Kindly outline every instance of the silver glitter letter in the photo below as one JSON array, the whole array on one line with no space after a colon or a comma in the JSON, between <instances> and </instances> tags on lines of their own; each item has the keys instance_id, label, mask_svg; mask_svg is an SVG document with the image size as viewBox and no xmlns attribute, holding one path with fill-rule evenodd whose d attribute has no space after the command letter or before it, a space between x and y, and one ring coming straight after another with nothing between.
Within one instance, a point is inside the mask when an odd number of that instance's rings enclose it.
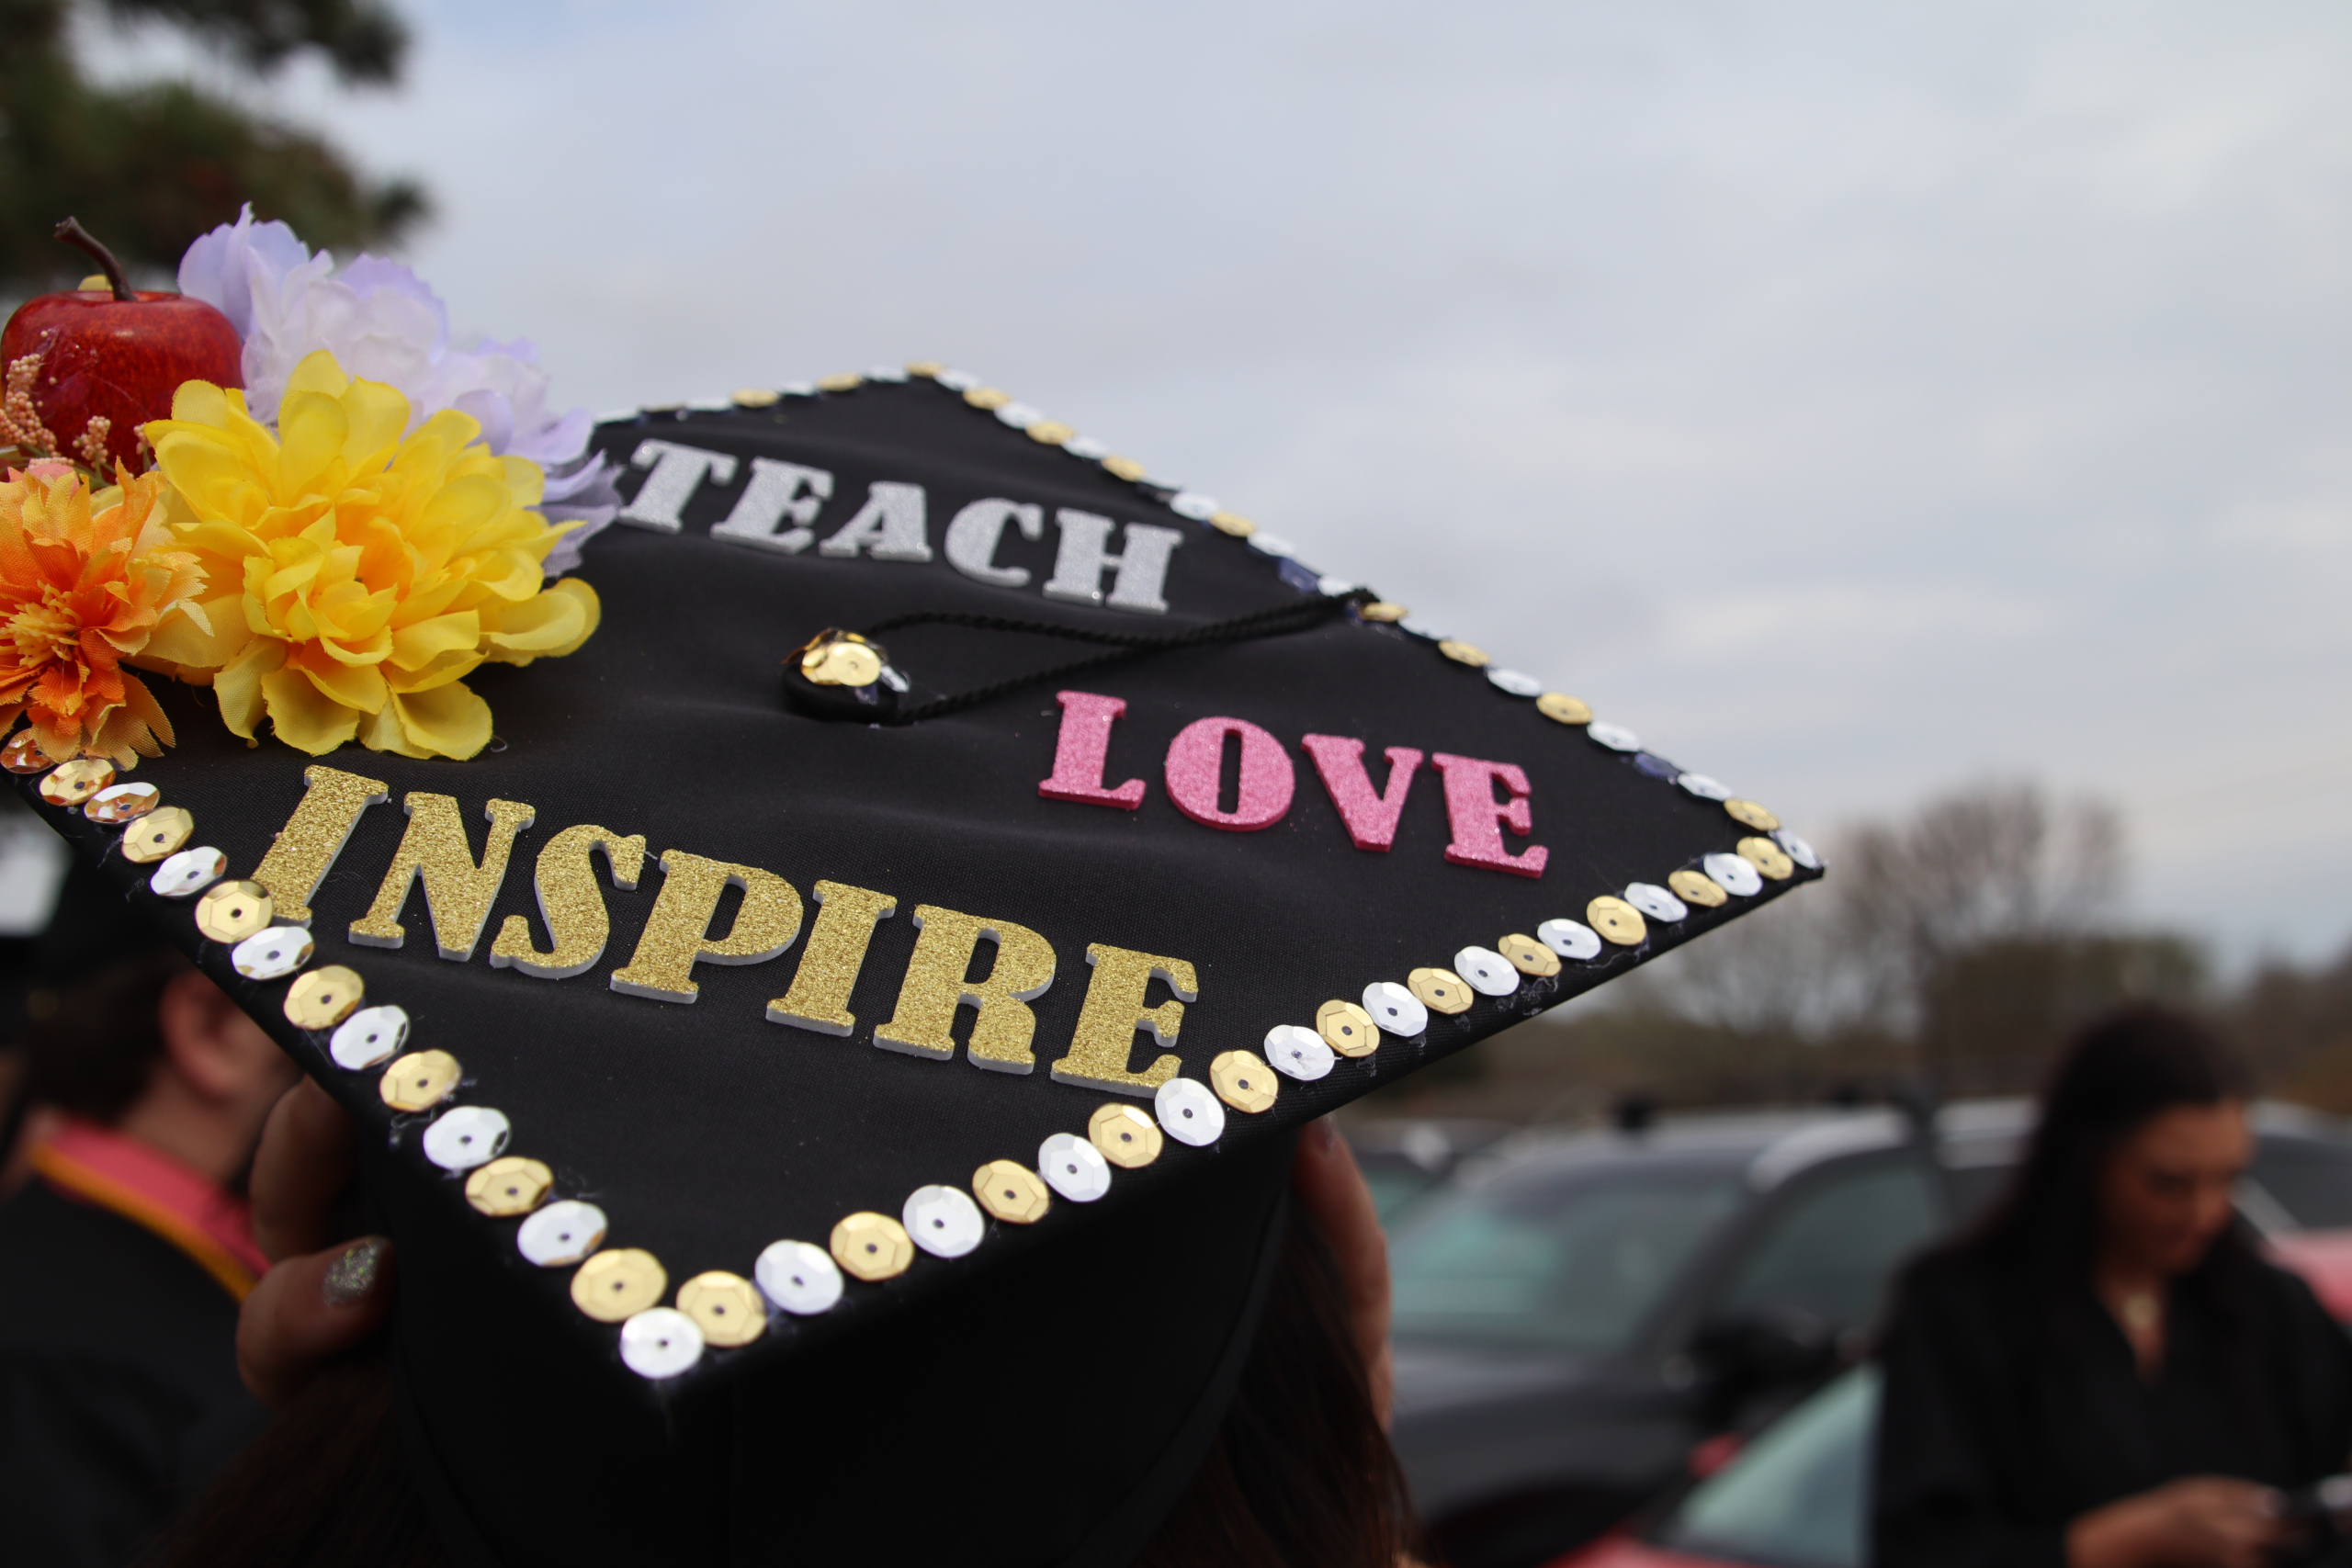
<instances>
[{"instance_id":1,"label":"silver glitter letter","mask_svg":"<svg viewBox=\"0 0 2352 1568\"><path fill-rule=\"evenodd\" d=\"M863 549L878 560L925 562L933 558L927 541L924 491L918 485L877 480L870 486L868 501L843 528L819 545L820 555L838 558L856 557Z\"/></svg>"},{"instance_id":2,"label":"silver glitter letter","mask_svg":"<svg viewBox=\"0 0 2352 1568\"><path fill-rule=\"evenodd\" d=\"M1161 594L1171 553L1183 540L1179 530L1142 524L1126 524L1124 553L1114 557L1104 553L1112 520L1066 507L1057 513L1060 539L1054 575L1043 590L1046 596L1092 604L1106 604L1099 584L1103 569L1116 569L1114 588L1106 602L1109 607L1144 613L1165 613L1169 607Z\"/></svg>"},{"instance_id":3,"label":"silver glitter letter","mask_svg":"<svg viewBox=\"0 0 2352 1568\"><path fill-rule=\"evenodd\" d=\"M681 527L683 509L707 477L719 485L732 482L738 464L733 456L657 439L641 440L632 456L631 467L651 469L632 499L618 513L616 520L657 531L677 534Z\"/></svg>"},{"instance_id":4,"label":"silver glitter letter","mask_svg":"<svg viewBox=\"0 0 2352 1568\"><path fill-rule=\"evenodd\" d=\"M1006 521L1014 521L1026 539L1036 540L1043 535L1042 507L993 498L975 502L961 509L946 528L943 549L949 563L965 575L993 585L1012 588L1025 586L1032 575L1024 568L998 568L992 562Z\"/></svg>"},{"instance_id":5,"label":"silver glitter letter","mask_svg":"<svg viewBox=\"0 0 2352 1568\"><path fill-rule=\"evenodd\" d=\"M824 500L832 495L833 476L828 471L756 456L751 459L752 474L729 516L710 530L712 538L792 555L805 549L814 537L810 528ZM797 525L779 532L778 525L787 517ZM808 494L799 493L805 484Z\"/></svg>"}]
</instances>

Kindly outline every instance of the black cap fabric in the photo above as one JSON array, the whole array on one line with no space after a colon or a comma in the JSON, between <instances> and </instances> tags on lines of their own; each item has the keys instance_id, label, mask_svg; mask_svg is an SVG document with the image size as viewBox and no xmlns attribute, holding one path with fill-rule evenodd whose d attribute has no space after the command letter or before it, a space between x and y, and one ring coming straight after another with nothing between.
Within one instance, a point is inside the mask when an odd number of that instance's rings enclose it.
<instances>
[{"instance_id":1,"label":"black cap fabric","mask_svg":"<svg viewBox=\"0 0 2352 1568\"><path fill-rule=\"evenodd\" d=\"M595 446L628 472L624 517L584 551L603 626L571 657L475 672L499 739L472 761L416 761L347 746L322 759L230 737L201 692L156 681L180 743L138 772L289 919L365 985L360 1006L404 1010L402 1053L447 1052L455 1087L413 1112L374 1060L289 1019L290 993L320 1005L318 980L245 977L107 828L28 794L360 1120L370 1190L402 1252L401 1354L412 1441L447 1522L494 1561L763 1558L779 1540L813 1562L857 1552L989 1562L1119 1561L1143 1539L1211 1430L1262 1279L1292 1134L1303 1122L1580 992L1818 874L1814 853L1762 810L1589 717L1566 671L1532 682L1394 613L1412 584L1356 585L1309 566L1205 497L1163 486L964 378L922 377L727 409L650 413L601 426ZM538 1267L518 1250L519 1220L469 1203L468 1179L490 1152L545 1162L555 1200L591 1202L608 1223L601 1246L658 1258L663 1307L707 1270L748 1279L779 1239L828 1247L849 1215L975 1227L962 1257L929 1253L808 1316L773 1308L751 1343L624 1355L624 1329L575 1305L576 1267ZM866 635L878 677L851 687L808 681L803 649L828 628ZM1061 1138L1041 1213L1008 1187L1003 1216L972 1210L976 1173L1002 1160L1036 1178ZM1162 1147L1133 1168L1102 1158L1089 1126L1104 1106L1135 1107L1126 1148Z\"/></svg>"}]
</instances>

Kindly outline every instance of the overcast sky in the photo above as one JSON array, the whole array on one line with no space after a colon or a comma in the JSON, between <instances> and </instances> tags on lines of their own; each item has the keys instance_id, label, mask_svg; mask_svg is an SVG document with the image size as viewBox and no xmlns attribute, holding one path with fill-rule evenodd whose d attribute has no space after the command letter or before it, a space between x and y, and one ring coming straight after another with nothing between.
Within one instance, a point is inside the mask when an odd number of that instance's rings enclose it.
<instances>
[{"instance_id":1,"label":"overcast sky","mask_svg":"<svg viewBox=\"0 0 2352 1568\"><path fill-rule=\"evenodd\" d=\"M418 42L402 90L352 98L300 72L281 85L288 113L325 129L372 169L423 178L440 215L409 253L467 328L537 340L564 400L604 410L928 356L966 367L1292 538L1318 568L1365 581L1819 834L1979 777L2027 777L2115 799L2131 813L2135 917L2212 938L2231 954L2331 955L2352 938L2352 12L2337 0L1758 3L1035 5L401 1Z\"/></svg>"}]
</instances>

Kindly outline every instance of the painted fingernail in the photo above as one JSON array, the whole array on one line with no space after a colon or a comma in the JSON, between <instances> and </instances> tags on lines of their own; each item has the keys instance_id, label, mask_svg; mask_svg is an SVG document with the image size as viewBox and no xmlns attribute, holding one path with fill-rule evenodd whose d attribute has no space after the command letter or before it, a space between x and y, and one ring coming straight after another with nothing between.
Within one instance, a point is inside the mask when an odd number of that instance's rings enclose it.
<instances>
[{"instance_id":1,"label":"painted fingernail","mask_svg":"<svg viewBox=\"0 0 2352 1568\"><path fill-rule=\"evenodd\" d=\"M322 1296L329 1306L346 1307L367 1299L374 1291L381 1276L381 1265L390 1245L385 1237L368 1237L355 1243L329 1266L322 1280Z\"/></svg>"}]
</instances>

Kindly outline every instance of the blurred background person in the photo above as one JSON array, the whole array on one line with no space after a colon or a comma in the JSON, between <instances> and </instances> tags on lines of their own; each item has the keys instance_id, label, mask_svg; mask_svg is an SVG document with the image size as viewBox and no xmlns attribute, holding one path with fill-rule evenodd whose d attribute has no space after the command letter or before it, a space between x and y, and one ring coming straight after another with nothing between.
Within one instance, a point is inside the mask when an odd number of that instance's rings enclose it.
<instances>
[{"instance_id":1,"label":"blurred background person","mask_svg":"<svg viewBox=\"0 0 2352 1568\"><path fill-rule=\"evenodd\" d=\"M266 1421L266 1414L240 1384L233 1345L239 1303L267 1267L250 1225L244 1181L266 1112L299 1072L259 1027L86 871L68 875L48 929L33 946L35 972L18 1030L22 1089L8 1117L10 1166L25 1176L0 1206L0 1562L64 1565L121 1563Z\"/></svg>"},{"instance_id":2,"label":"blurred background person","mask_svg":"<svg viewBox=\"0 0 2352 1568\"><path fill-rule=\"evenodd\" d=\"M1873 1542L1881 1567L2253 1568L2304 1542L2311 1529L2292 1517L2288 1494L2343 1470L2352 1450L2352 1342L2301 1280L2263 1260L2232 1204L2253 1152L2245 1068L2211 1033L2183 1015L2135 1009L2089 1027L2057 1062L2026 1159L2005 1197L1972 1232L1908 1269L1901 1280L1883 1352L1885 1400L1877 1449Z\"/></svg>"}]
</instances>

